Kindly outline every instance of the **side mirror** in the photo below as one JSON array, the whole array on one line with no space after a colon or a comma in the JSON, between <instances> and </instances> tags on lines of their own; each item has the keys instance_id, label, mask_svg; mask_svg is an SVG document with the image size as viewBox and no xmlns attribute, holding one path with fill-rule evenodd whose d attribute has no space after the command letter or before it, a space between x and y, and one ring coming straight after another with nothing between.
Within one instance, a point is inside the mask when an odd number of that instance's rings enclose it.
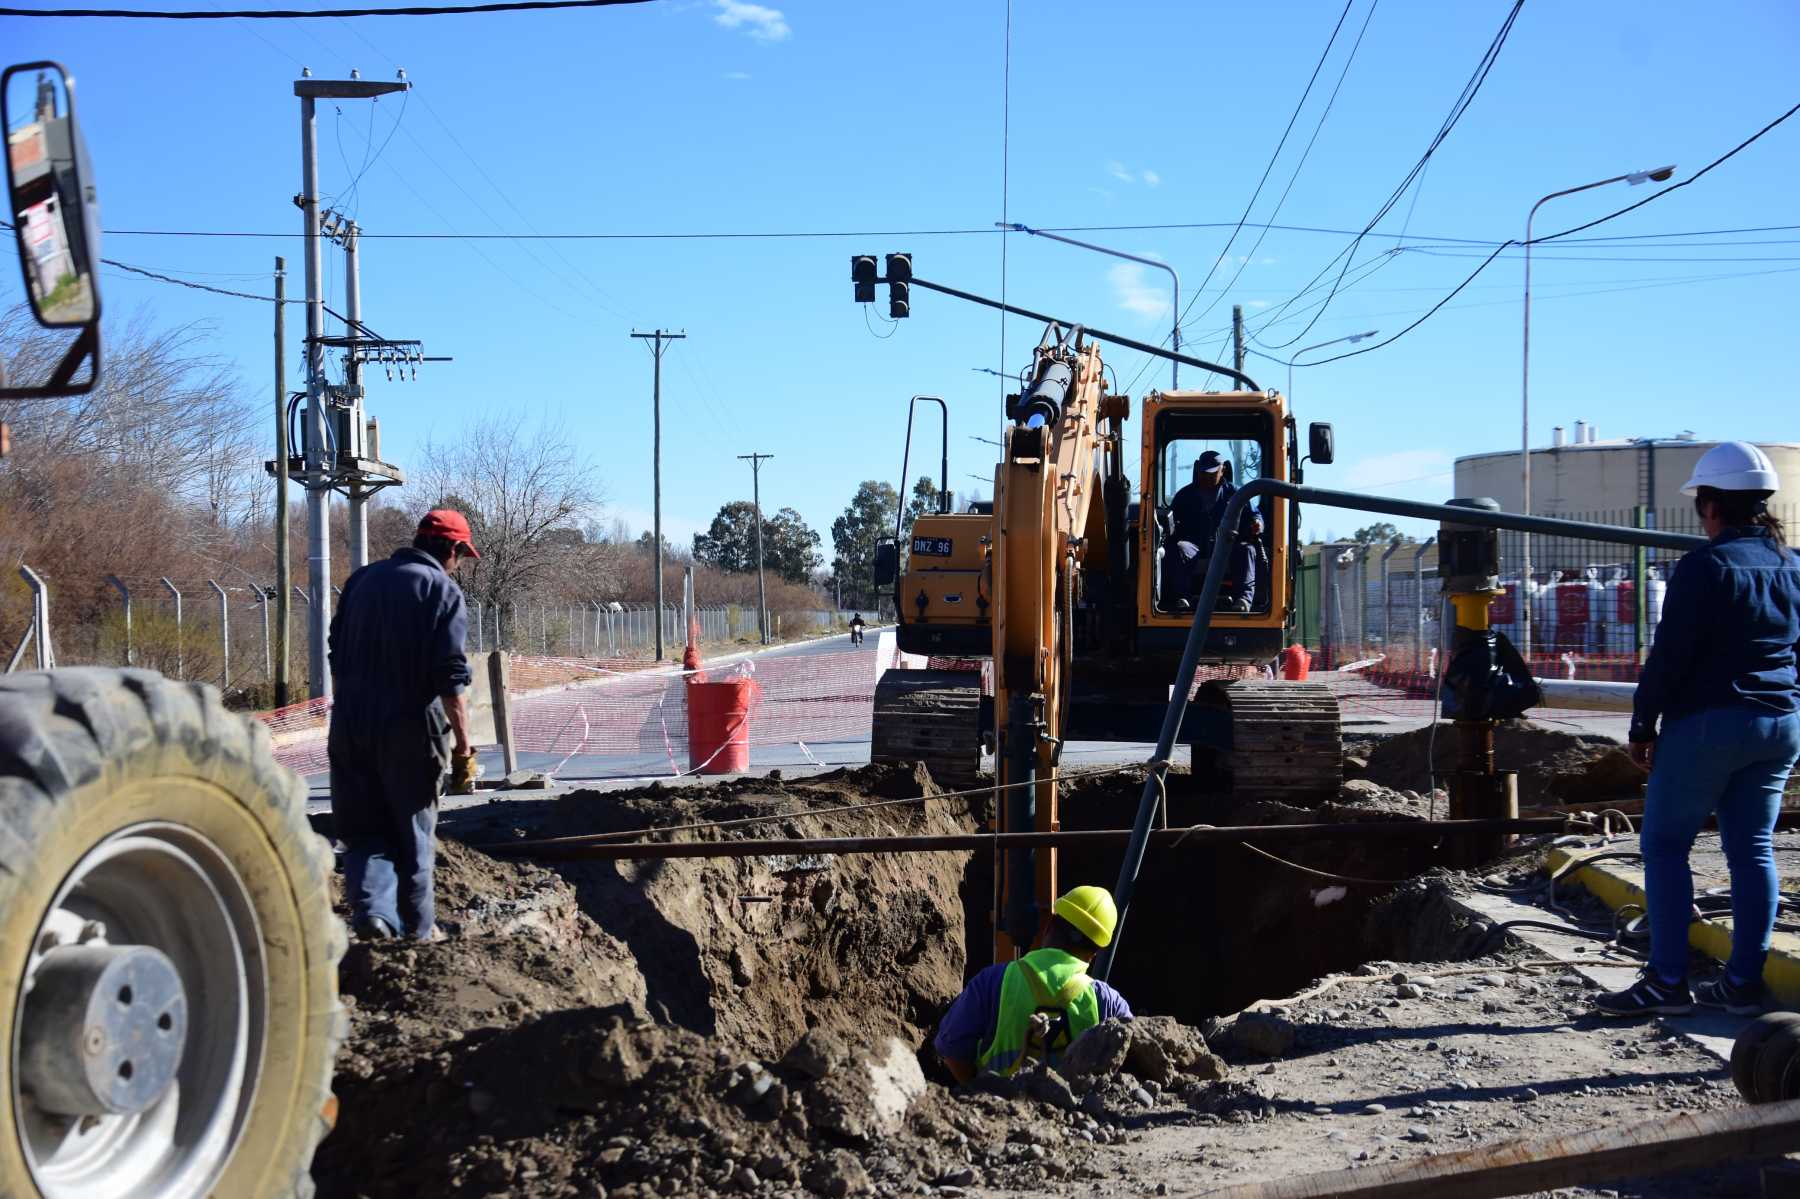
<instances>
[{"instance_id":1,"label":"side mirror","mask_svg":"<svg viewBox=\"0 0 1800 1199\"><path fill-rule=\"evenodd\" d=\"M96 386L100 369L99 320L101 309L97 270L100 258L98 206L86 150L75 112L74 82L60 64L46 61L13 65L0 74L0 121L6 129L8 217L13 229L26 291L37 321L45 327L81 329L47 382L37 386L0 387L0 399L30 399L83 394ZM75 378L84 358L92 361L84 380Z\"/></svg>"},{"instance_id":2,"label":"side mirror","mask_svg":"<svg viewBox=\"0 0 1800 1199\"><path fill-rule=\"evenodd\" d=\"M1314 422L1309 425L1309 458L1316 465L1331 465L1334 459L1334 436L1332 424L1325 422Z\"/></svg>"},{"instance_id":3,"label":"side mirror","mask_svg":"<svg viewBox=\"0 0 1800 1199\"><path fill-rule=\"evenodd\" d=\"M890 587L896 580L898 571L898 548L896 543L891 541L883 541L876 544L873 567L873 581L876 587Z\"/></svg>"}]
</instances>

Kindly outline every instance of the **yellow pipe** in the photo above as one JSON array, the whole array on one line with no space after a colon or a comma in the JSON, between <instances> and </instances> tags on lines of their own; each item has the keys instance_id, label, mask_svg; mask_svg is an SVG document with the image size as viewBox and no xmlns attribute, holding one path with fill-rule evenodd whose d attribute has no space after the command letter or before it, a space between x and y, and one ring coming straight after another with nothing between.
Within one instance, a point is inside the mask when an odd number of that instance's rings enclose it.
<instances>
[{"instance_id":1,"label":"yellow pipe","mask_svg":"<svg viewBox=\"0 0 1800 1199\"><path fill-rule=\"evenodd\" d=\"M1456 615L1456 623L1459 627L1480 631L1487 630L1490 624L1489 618L1492 595L1486 592L1457 593L1450 596Z\"/></svg>"}]
</instances>

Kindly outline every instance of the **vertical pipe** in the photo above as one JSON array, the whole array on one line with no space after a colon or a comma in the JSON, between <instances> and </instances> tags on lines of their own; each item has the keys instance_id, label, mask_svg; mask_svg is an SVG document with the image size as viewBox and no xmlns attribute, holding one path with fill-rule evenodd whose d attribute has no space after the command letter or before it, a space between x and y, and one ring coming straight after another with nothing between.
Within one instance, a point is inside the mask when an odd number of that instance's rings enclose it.
<instances>
[{"instance_id":1,"label":"vertical pipe","mask_svg":"<svg viewBox=\"0 0 1800 1199\"><path fill-rule=\"evenodd\" d=\"M21 563L18 569L21 577L32 590L32 619L35 663L38 670L43 671L55 669L55 661L51 637L48 590L42 578L28 566Z\"/></svg>"},{"instance_id":2,"label":"vertical pipe","mask_svg":"<svg viewBox=\"0 0 1800 1199\"><path fill-rule=\"evenodd\" d=\"M482 600L477 599L473 601L475 610L475 618L476 652L484 652L484 643L485 637Z\"/></svg>"},{"instance_id":3,"label":"vertical pipe","mask_svg":"<svg viewBox=\"0 0 1800 1199\"><path fill-rule=\"evenodd\" d=\"M291 622L291 601L288 590L291 585L289 491L289 466L291 451L288 439L287 394L285 375L285 258L275 257L274 293L274 391L276 434L275 469L275 541L276 663L273 675L275 705L282 708L290 702Z\"/></svg>"},{"instance_id":4,"label":"vertical pipe","mask_svg":"<svg viewBox=\"0 0 1800 1199\"><path fill-rule=\"evenodd\" d=\"M1389 560L1402 544L1401 540L1396 536L1382 555L1379 565L1380 569L1383 651L1384 656L1392 656L1391 617L1391 597L1389 593Z\"/></svg>"},{"instance_id":5,"label":"vertical pipe","mask_svg":"<svg viewBox=\"0 0 1800 1199\"><path fill-rule=\"evenodd\" d=\"M1422 560L1425 554L1435 543L1435 534L1418 546L1413 558L1415 622L1416 632L1414 670L1421 673L1425 672L1425 618L1427 609L1423 587ZM1522 601L1528 603L1530 598L1526 596Z\"/></svg>"},{"instance_id":6,"label":"vertical pipe","mask_svg":"<svg viewBox=\"0 0 1800 1199\"><path fill-rule=\"evenodd\" d=\"M265 661L265 680L271 680L273 676L273 663L270 636L269 603L271 596L270 590L257 585L257 592L260 601L262 634L262 643Z\"/></svg>"}]
</instances>

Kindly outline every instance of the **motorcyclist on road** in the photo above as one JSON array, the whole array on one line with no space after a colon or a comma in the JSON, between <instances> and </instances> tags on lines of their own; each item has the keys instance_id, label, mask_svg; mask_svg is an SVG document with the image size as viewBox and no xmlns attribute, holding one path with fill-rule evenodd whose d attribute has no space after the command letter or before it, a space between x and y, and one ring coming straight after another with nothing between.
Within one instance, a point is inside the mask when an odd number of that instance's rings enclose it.
<instances>
[{"instance_id":1,"label":"motorcyclist on road","mask_svg":"<svg viewBox=\"0 0 1800 1199\"><path fill-rule=\"evenodd\" d=\"M849 623L851 641L853 646L863 644L865 623L859 613L854 613Z\"/></svg>"}]
</instances>

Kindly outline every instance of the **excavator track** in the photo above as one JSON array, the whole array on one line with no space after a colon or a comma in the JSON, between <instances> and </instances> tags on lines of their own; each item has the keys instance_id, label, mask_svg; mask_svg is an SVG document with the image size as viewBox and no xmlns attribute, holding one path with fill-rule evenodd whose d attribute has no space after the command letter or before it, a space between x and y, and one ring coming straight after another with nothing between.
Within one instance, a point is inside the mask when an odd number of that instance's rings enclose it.
<instances>
[{"instance_id":1,"label":"excavator track","mask_svg":"<svg viewBox=\"0 0 1800 1199\"><path fill-rule=\"evenodd\" d=\"M1221 757L1237 801L1274 800L1299 806L1310 806L1336 799L1344 775L1340 712L1336 695L1324 684L1257 680L1211 682L1201 689L1200 702L1229 714L1230 745Z\"/></svg>"},{"instance_id":2,"label":"excavator track","mask_svg":"<svg viewBox=\"0 0 1800 1199\"><path fill-rule=\"evenodd\" d=\"M982 675L970 672L893 669L882 674L875 688L871 756L872 762L925 763L935 783L954 790L980 786Z\"/></svg>"}]
</instances>

